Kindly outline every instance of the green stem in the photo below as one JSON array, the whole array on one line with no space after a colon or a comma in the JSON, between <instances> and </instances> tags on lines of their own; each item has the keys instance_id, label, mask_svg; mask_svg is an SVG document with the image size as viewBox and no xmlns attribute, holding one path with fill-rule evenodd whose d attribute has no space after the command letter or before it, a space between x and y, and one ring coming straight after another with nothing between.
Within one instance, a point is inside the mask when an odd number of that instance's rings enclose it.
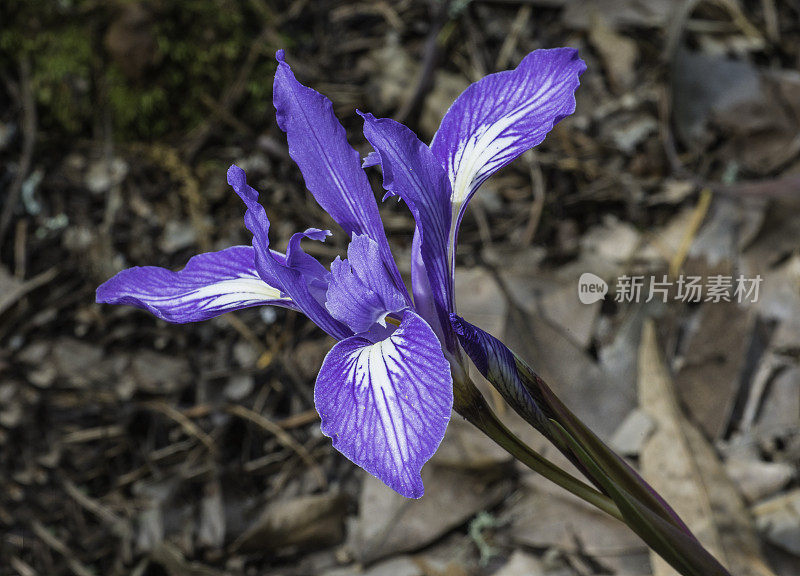
<instances>
[{"instance_id":1,"label":"green stem","mask_svg":"<svg viewBox=\"0 0 800 576\"><path fill-rule=\"evenodd\" d=\"M624 521L623 517L615 503L608 497L551 462L524 443L500 421L473 383L465 374L454 375L454 406L455 410L510 454L529 468L573 494L620 521Z\"/></svg>"}]
</instances>

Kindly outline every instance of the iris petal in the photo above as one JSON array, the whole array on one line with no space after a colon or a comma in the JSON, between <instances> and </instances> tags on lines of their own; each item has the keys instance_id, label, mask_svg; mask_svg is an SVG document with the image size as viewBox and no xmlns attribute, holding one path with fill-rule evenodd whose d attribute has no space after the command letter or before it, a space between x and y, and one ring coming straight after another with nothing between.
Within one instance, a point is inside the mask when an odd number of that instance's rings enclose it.
<instances>
[{"instance_id":1,"label":"iris petal","mask_svg":"<svg viewBox=\"0 0 800 576\"><path fill-rule=\"evenodd\" d=\"M415 307L445 341L450 335L448 313L453 310L453 297L452 280L449 273L447 249L450 226L450 203L451 189L446 173L427 145L420 141L410 129L392 119L376 119L372 114L362 114L364 121L364 135L376 150L383 173L383 185L389 194L399 196L405 201L415 218L416 228L412 249L412 278Z\"/></svg>"},{"instance_id":2,"label":"iris petal","mask_svg":"<svg viewBox=\"0 0 800 576\"><path fill-rule=\"evenodd\" d=\"M419 498L425 493L420 474L422 466L436 451L445 433L453 403L452 380L448 363L443 354L438 339L430 327L413 311L405 311L401 326L390 336L376 344L358 335L337 343L325 358L315 386L315 405L321 417L321 432L332 438L333 446L352 461L402 495L411 498Z\"/></svg>"},{"instance_id":3,"label":"iris petal","mask_svg":"<svg viewBox=\"0 0 800 576\"><path fill-rule=\"evenodd\" d=\"M296 308L289 297L282 294L279 289L264 282L256 271L253 248L249 246L236 246L221 251L202 254L192 257L183 269L177 272L154 266L135 267L122 271L97 288L97 303L128 304L143 309L168 322L183 323L205 320L227 312L253 306L266 305L277 305L290 308Z\"/></svg>"},{"instance_id":4,"label":"iris petal","mask_svg":"<svg viewBox=\"0 0 800 576\"><path fill-rule=\"evenodd\" d=\"M586 68L585 64L577 55L577 50L569 48L535 50L527 55L516 69L489 75L468 87L456 100L445 115L431 145L433 153L446 169L453 189L452 200L453 207L450 252L454 252L457 230L468 202L479 186L491 175L527 150L541 143L556 123L575 110L574 92L579 84L579 76Z\"/></svg>"},{"instance_id":5,"label":"iris petal","mask_svg":"<svg viewBox=\"0 0 800 576\"><path fill-rule=\"evenodd\" d=\"M386 326L385 319L387 314L401 311L409 307L403 294L397 290L382 261L379 247L376 242L364 235L354 237L348 248L348 257L345 261L337 257L331 265L331 278L326 297L326 307L334 318L344 323L356 333L366 332L376 323Z\"/></svg>"},{"instance_id":6,"label":"iris petal","mask_svg":"<svg viewBox=\"0 0 800 576\"><path fill-rule=\"evenodd\" d=\"M261 278L273 285L289 296L299 309L321 328L334 337L340 339L350 336L352 332L344 325L332 318L322 303L327 280L327 271L300 248L301 238L322 239L329 233L316 229L292 235L286 257L271 251L269 247L269 222L264 209L258 200L258 192L248 185L244 171L233 164L228 171L228 182L246 204L245 225L253 235L253 242L255 265Z\"/></svg>"},{"instance_id":7,"label":"iris petal","mask_svg":"<svg viewBox=\"0 0 800 576\"><path fill-rule=\"evenodd\" d=\"M373 191L361 166L360 156L348 143L345 130L334 114L331 101L321 94L297 81L281 50L277 53L278 67L274 81L273 100L277 113L277 125L286 133L290 155L302 172L307 187L321 207L350 235L366 234L378 243L381 253L396 286L402 292L406 291L387 241Z\"/></svg>"}]
</instances>

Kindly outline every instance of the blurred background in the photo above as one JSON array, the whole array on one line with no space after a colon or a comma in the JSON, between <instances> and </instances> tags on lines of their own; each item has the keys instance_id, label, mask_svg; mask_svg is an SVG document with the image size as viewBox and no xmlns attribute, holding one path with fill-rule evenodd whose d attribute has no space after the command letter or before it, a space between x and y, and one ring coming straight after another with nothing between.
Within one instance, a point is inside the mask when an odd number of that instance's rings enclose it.
<instances>
[{"instance_id":1,"label":"blurred background","mask_svg":"<svg viewBox=\"0 0 800 576\"><path fill-rule=\"evenodd\" d=\"M644 473L735 575L800 575L800 73L800 5L794 0L601 0L191 1L4 0L0 5L0 575L402 575L668 575L626 527L585 506L518 465L456 417L441 448L425 469L426 497L406 502L336 453L319 431L312 385L331 340L302 316L279 309L250 309L198 324L171 326L135 309L95 305L95 287L125 266L158 265L178 269L195 253L249 242L241 203L225 183L226 168L234 162L246 169L270 215L275 246L283 247L291 233L314 225L336 231L326 244L309 243L308 250L326 262L345 251L346 239L307 193L274 118L271 96L275 50L284 48L299 80L330 96L357 150L368 153L354 108L402 120L428 142L449 104L471 81L515 65L533 49L572 45L587 63L574 115L561 122L543 144L485 183L464 219L458 257L458 301L461 314L503 339L533 364L571 407ZM679 276L733 277L727 301L683 302L676 288ZM389 203L380 208L400 266L407 273L413 222L404 205ZM606 299L585 305L578 299L578 278L588 271L609 283ZM512 428L547 454L549 449L486 389L486 393ZM739 303L734 291L737 277L762 278L756 297ZM643 276L641 298L625 298L619 278ZM650 283L666 276L673 287L647 302ZM655 326L656 338L642 338L643 326Z\"/></svg>"}]
</instances>

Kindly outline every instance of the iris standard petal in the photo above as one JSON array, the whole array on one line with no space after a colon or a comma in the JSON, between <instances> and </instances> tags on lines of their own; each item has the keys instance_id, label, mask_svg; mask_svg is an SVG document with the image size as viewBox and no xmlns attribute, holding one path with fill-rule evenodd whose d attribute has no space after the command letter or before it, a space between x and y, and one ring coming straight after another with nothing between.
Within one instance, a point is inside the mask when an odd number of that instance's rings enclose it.
<instances>
[{"instance_id":1,"label":"iris standard petal","mask_svg":"<svg viewBox=\"0 0 800 576\"><path fill-rule=\"evenodd\" d=\"M326 307L333 317L346 325L357 334L366 332L376 323L386 327L385 317L390 313L396 313L408 308L409 304L403 294L398 291L382 261L378 244L366 235L354 236L348 247L348 257L345 261L337 257L331 265L331 277L326 296Z\"/></svg>"},{"instance_id":2,"label":"iris standard petal","mask_svg":"<svg viewBox=\"0 0 800 576\"><path fill-rule=\"evenodd\" d=\"M405 292L405 288L388 244L374 195L361 165L360 155L348 144L345 130L334 114L331 101L321 94L297 81L281 50L277 53L278 67L274 81L273 98L278 126L286 133L290 155L302 172L307 187L319 204L349 235L366 234L379 244L382 256L398 289Z\"/></svg>"},{"instance_id":3,"label":"iris standard petal","mask_svg":"<svg viewBox=\"0 0 800 576\"><path fill-rule=\"evenodd\" d=\"M325 268L312 262L313 258L301 250L300 243L301 238L322 240L327 236L327 232L315 229L293 235L285 256L272 252L269 247L269 222L264 209L258 200L258 192L247 184L245 172L240 168L234 165L229 168L227 175L228 182L246 204L245 225L253 235L253 242L255 266L261 279L275 286L291 298L295 305L319 327L335 338L340 339L350 336L352 332L344 325L332 318L323 305L327 279Z\"/></svg>"},{"instance_id":4,"label":"iris standard petal","mask_svg":"<svg viewBox=\"0 0 800 576\"><path fill-rule=\"evenodd\" d=\"M403 496L419 499L424 493L420 472L422 467L439 446L448 423L453 402L452 381L449 365L442 352L439 341L430 327L413 311L406 311L400 326L390 337L375 343L356 335L336 344L325 358L315 385L315 405L321 417L321 431L332 439L333 446L347 457Z\"/></svg>"},{"instance_id":5,"label":"iris standard petal","mask_svg":"<svg viewBox=\"0 0 800 576\"><path fill-rule=\"evenodd\" d=\"M450 228L450 205L451 190L446 172L430 150L410 129L392 119L377 119L371 114L361 114L364 119L364 134L379 156L383 174L383 185L389 194L400 196L406 203L414 216L416 224L415 238L412 244L412 277L415 306L441 336L450 334L448 313L453 310L453 288L449 269L447 248ZM432 309L436 312L432 315L426 311Z\"/></svg>"},{"instance_id":6,"label":"iris standard petal","mask_svg":"<svg viewBox=\"0 0 800 576\"><path fill-rule=\"evenodd\" d=\"M579 84L579 76L587 67L577 54L577 50L569 48L535 50L527 55L515 69L489 75L468 87L456 100L445 115L431 145L432 151L448 172L453 191L452 197L453 209L451 239L452 245L466 205L477 188L491 175L527 150L539 144L556 123L575 110L574 92Z\"/></svg>"},{"instance_id":7,"label":"iris standard petal","mask_svg":"<svg viewBox=\"0 0 800 576\"><path fill-rule=\"evenodd\" d=\"M101 285L96 292L96 301L100 303L132 305L145 310L168 322L183 323L205 320L227 312L253 306L266 305L277 305L290 308L296 308L289 297L282 294L279 289L264 282L256 271L253 248L249 246L236 246L221 251L202 254L192 257L183 269L177 272L154 266L135 267L122 271Z\"/></svg>"}]
</instances>

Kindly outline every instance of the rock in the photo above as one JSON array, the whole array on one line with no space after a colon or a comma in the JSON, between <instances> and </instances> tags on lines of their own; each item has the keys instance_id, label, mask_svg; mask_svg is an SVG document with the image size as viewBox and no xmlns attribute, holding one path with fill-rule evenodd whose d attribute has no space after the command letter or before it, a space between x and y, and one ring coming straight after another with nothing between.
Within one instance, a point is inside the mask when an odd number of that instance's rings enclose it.
<instances>
[{"instance_id":1,"label":"rock","mask_svg":"<svg viewBox=\"0 0 800 576\"><path fill-rule=\"evenodd\" d=\"M774 494L783 487L793 478L795 471L793 466L784 462L766 462L753 458L747 458L733 455L725 464L726 472L736 484L744 497L749 502L755 502Z\"/></svg>"},{"instance_id":2,"label":"rock","mask_svg":"<svg viewBox=\"0 0 800 576\"><path fill-rule=\"evenodd\" d=\"M123 181L127 175L129 169L127 163L120 158L113 158L109 160L102 159L94 161L90 164L85 177L85 184L91 192L98 194L106 192Z\"/></svg>"},{"instance_id":3,"label":"rock","mask_svg":"<svg viewBox=\"0 0 800 576\"><path fill-rule=\"evenodd\" d=\"M166 224L159 243L159 247L164 253L171 254L190 247L194 245L197 238L197 234L195 229L190 222L182 221L178 221L170 220Z\"/></svg>"},{"instance_id":4,"label":"rock","mask_svg":"<svg viewBox=\"0 0 800 576\"><path fill-rule=\"evenodd\" d=\"M235 402L239 402L248 396L252 391L254 387L254 377L250 374L244 373L231 376L223 391L224 396L229 400Z\"/></svg>"},{"instance_id":5,"label":"rock","mask_svg":"<svg viewBox=\"0 0 800 576\"><path fill-rule=\"evenodd\" d=\"M170 394L183 388L191 380L191 370L188 362L183 358L170 356L151 351L142 351L134 356L131 369L139 390L154 394Z\"/></svg>"},{"instance_id":6,"label":"rock","mask_svg":"<svg viewBox=\"0 0 800 576\"><path fill-rule=\"evenodd\" d=\"M753 507L752 512L755 518L757 528L769 542L793 554L800 556L800 489L796 489L788 493L771 499Z\"/></svg>"}]
</instances>

